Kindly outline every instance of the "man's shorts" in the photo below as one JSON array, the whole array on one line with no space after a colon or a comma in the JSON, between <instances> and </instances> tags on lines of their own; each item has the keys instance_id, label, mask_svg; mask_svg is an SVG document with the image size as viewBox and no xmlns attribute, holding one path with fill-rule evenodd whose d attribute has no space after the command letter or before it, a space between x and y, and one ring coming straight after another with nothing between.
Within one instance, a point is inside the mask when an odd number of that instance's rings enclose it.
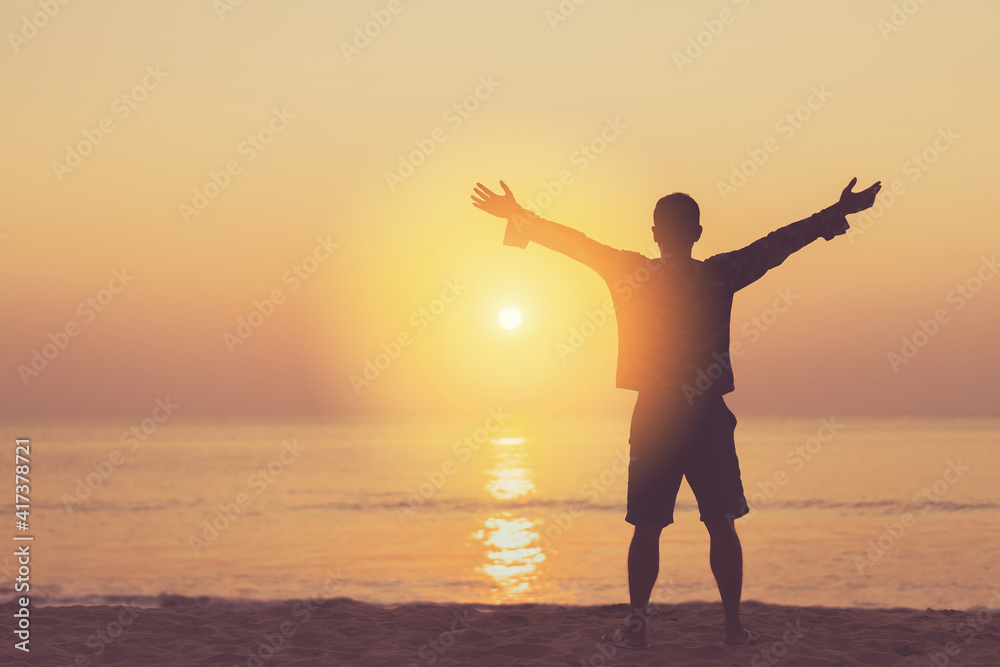
<instances>
[{"instance_id":1,"label":"man's shorts","mask_svg":"<svg viewBox=\"0 0 1000 667\"><path fill-rule=\"evenodd\" d=\"M720 396L703 396L692 405L685 399L640 392L631 421L627 514L626 521L634 525L666 526L673 522L673 512L682 477L686 477L698 503L701 522L730 520L746 515L749 511L742 485L734 438L737 420Z\"/></svg>"}]
</instances>

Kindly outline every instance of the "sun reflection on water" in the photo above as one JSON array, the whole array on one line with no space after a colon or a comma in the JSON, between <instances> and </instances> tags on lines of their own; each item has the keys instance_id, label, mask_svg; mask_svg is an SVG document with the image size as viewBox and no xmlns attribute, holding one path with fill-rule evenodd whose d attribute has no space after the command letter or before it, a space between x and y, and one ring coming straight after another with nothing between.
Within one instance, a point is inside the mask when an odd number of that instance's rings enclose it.
<instances>
[{"instance_id":1,"label":"sun reflection on water","mask_svg":"<svg viewBox=\"0 0 1000 667\"><path fill-rule=\"evenodd\" d=\"M538 565L546 559L539 546L536 521L509 511L496 511L484 520L484 527L473 535L489 548L486 554L487 562L480 568L497 586L493 596L496 603L520 599L530 593L537 576ZM490 440L494 466L487 471L489 478L485 486L490 497L499 503L526 499L536 492L527 442L524 437L511 434Z\"/></svg>"}]
</instances>

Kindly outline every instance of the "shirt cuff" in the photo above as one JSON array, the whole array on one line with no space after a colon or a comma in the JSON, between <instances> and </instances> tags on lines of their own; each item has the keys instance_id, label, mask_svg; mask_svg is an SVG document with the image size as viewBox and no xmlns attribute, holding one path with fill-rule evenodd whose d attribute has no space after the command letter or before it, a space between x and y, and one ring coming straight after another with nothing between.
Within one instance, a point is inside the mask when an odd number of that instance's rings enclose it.
<instances>
[{"instance_id":1,"label":"shirt cuff","mask_svg":"<svg viewBox=\"0 0 1000 667\"><path fill-rule=\"evenodd\" d=\"M845 234L850 228L849 224L844 213L841 210L839 204L835 204L814 215L814 218L820 219L821 229L820 236L828 241L837 236Z\"/></svg>"},{"instance_id":2,"label":"shirt cuff","mask_svg":"<svg viewBox=\"0 0 1000 667\"><path fill-rule=\"evenodd\" d=\"M532 222L533 214L522 208L520 212L515 214L508 218L503 241L504 245L522 248L526 248L529 242L529 233Z\"/></svg>"}]
</instances>

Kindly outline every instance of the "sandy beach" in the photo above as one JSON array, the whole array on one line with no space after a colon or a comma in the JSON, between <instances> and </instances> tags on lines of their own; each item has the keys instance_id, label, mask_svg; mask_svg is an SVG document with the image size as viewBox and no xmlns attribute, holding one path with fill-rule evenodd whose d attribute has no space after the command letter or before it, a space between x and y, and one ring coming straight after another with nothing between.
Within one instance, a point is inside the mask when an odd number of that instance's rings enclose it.
<instances>
[{"instance_id":1,"label":"sandy beach","mask_svg":"<svg viewBox=\"0 0 1000 667\"><path fill-rule=\"evenodd\" d=\"M127 606L45 607L33 611L30 659L14 650L9 636L0 652L4 665L171 667L211 665L602 665L606 664L641 665L828 666L859 665L1000 665L999 611L981 609L979 614L960 611L893 609L845 609L783 606L745 602L745 624L761 633L764 641L759 646L735 648L719 645L722 613L719 604L699 603L654 607L649 651L629 651L613 648L598 639L624 617L625 606L567 607L548 605L479 606L424 604L377 606L336 598L320 604L300 601L258 606L184 604L162 608L131 608ZM13 605L5 604L1 613L10 619Z\"/></svg>"}]
</instances>

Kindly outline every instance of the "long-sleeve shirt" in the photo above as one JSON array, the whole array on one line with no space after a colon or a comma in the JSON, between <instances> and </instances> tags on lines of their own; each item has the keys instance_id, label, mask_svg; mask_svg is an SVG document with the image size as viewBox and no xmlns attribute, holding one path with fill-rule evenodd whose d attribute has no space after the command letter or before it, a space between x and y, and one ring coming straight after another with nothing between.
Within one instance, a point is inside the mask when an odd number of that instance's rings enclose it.
<instances>
[{"instance_id":1,"label":"long-sleeve shirt","mask_svg":"<svg viewBox=\"0 0 1000 667\"><path fill-rule=\"evenodd\" d=\"M616 249L598 242L575 230L542 218L526 209L509 219L503 243L525 249L530 241L564 254L593 268L605 281L610 289L618 322L619 342L616 387L640 391L681 392L691 402L694 396L727 394L735 389L730 356L730 324L733 294L762 277L767 271L781 264L787 257L820 237L828 240L847 231L849 224L836 205L779 229L741 249L700 260L688 258L649 258L637 252Z\"/></svg>"}]
</instances>

